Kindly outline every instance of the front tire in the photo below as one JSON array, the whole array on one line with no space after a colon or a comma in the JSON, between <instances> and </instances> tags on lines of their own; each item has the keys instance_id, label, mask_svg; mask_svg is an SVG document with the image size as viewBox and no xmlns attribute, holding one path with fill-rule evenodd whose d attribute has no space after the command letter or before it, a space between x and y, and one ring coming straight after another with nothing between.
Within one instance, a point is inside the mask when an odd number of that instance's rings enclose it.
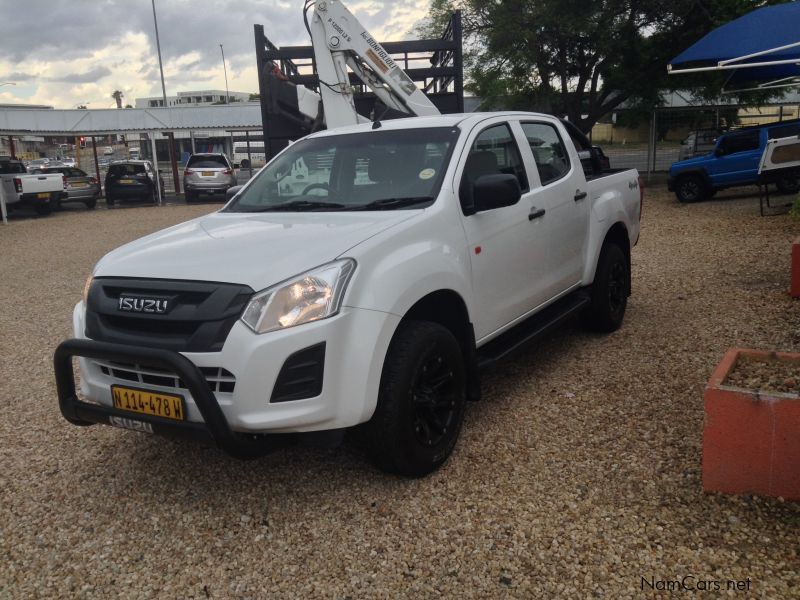
<instances>
[{"instance_id":1,"label":"front tire","mask_svg":"<svg viewBox=\"0 0 800 600\"><path fill-rule=\"evenodd\" d=\"M591 303L582 315L583 325L590 330L602 332L613 332L621 326L626 309L629 292L630 272L630 265L627 257L621 248L615 243L606 243L601 250L594 281L591 287Z\"/></svg>"},{"instance_id":2,"label":"front tire","mask_svg":"<svg viewBox=\"0 0 800 600\"><path fill-rule=\"evenodd\" d=\"M705 198L706 194L706 183L700 175L693 174L691 175L685 175L679 178L676 182L675 192L678 200L682 203L692 203L697 202Z\"/></svg>"},{"instance_id":3,"label":"front tire","mask_svg":"<svg viewBox=\"0 0 800 600\"><path fill-rule=\"evenodd\" d=\"M410 321L401 324L390 345L383 368L377 406L372 419L362 427L362 436L370 460L383 471L411 477L421 477L439 468L451 454L460 432L466 406L466 380L464 360L460 346L451 332L439 324L425 321Z\"/></svg>"}]
</instances>

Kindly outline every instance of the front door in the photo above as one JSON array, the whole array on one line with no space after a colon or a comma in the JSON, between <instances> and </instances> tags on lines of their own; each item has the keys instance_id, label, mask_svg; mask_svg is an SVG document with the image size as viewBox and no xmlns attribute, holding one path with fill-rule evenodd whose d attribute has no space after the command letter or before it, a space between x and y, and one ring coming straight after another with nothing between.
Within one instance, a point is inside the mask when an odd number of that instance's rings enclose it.
<instances>
[{"instance_id":1,"label":"front door","mask_svg":"<svg viewBox=\"0 0 800 600\"><path fill-rule=\"evenodd\" d=\"M527 312L543 301L546 292L542 289L543 276L546 271L546 213L536 217L530 187L518 144L508 122L499 122L474 132L465 157L461 159L460 194L464 204L470 187L480 176L503 173L516 175L523 191L522 199L514 205L481 212L463 218L471 258L475 333L478 341L489 336Z\"/></svg>"}]
</instances>

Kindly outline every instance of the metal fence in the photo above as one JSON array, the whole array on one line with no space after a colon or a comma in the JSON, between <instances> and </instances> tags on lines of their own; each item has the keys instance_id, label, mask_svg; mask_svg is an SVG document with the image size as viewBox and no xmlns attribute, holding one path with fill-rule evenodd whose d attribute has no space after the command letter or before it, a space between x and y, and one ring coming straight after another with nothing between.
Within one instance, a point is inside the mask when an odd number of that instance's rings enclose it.
<instances>
[{"instance_id":1,"label":"metal fence","mask_svg":"<svg viewBox=\"0 0 800 600\"><path fill-rule=\"evenodd\" d=\"M593 129L591 135L593 143L601 146L608 157L613 168L635 168L648 175L667 172L672 164L685 158L706 153L713 148L713 141L722 133L740 128L800 118L800 104L785 104L754 107L733 105L729 106L662 108L648 114L620 111L610 116L607 122L597 124ZM693 132L695 139L700 138L701 143L691 144Z\"/></svg>"}]
</instances>

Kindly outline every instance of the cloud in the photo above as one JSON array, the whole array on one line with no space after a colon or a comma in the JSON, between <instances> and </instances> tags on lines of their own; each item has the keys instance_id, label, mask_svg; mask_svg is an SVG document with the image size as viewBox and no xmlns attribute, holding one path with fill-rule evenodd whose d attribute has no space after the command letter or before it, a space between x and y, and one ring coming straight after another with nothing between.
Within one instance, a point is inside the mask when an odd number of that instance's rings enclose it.
<instances>
[{"instance_id":1,"label":"cloud","mask_svg":"<svg viewBox=\"0 0 800 600\"><path fill-rule=\"evenodd\" d=\"M112 74L112 71L108 68L101 65L83 73L71 74L58 77L50 78L50 81L69 83L85 83L94 82L105 77Z\"/></svg>"},{"instance_id":2,"label":"cloud","mask_svg":"<svg viewBox=\"0 0 800 600\"><path fill-rule=\"evenodd\" d=\"M34 79L36 75L29 73L13 72L6 75L0 75L0 79L6 81L17 82L28 81Z\"/></svg>"},{"instance_id":3,"label":"cloud","mask_svg":"<svg viewBox=\"0 0 800 600\"><path fill-rule=\"evenodd\" d=\"M17 85L2 88L4 102L10 94L19 102L41 103L67 109L88 102L91 109L114 106L110 94L115 88L124 91L124 103L133 103L136 97L161 96L161 88L151 2L143 0L28 0L14 3L14 27L5 28L0 39L0 74L0 81L17 81ZM224 45L230 91L258 92L253 24L263 24L268 37L280 46L309 44L299 0L216 0L200 7L195 0L156 0L159 31L167 94L196 89L225 89L220 44ZM350 0L346 5L379 40L404 39L416 22L428 13L429 0Z\"/></svg>"}]
</instances>

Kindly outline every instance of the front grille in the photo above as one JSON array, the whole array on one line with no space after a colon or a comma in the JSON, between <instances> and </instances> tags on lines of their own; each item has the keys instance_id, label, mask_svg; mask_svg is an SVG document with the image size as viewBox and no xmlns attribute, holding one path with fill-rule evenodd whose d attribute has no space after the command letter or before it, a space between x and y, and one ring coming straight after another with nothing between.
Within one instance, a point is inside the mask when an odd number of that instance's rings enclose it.
<instances>
[{"instance_id":1,"label":"front grille","mask_svg":"<svg viewBox=\"0 0 800 600\"><path fill-rule=\"evenodd\" d=\"M250 287L236 284L206 282L119 278L96 278L90 288L87 301L86 322L86 336L94 340L187 352L217 352L221 350L227 336L254 292ZM166 313L127 312L119 310L120 296L159 299L169 306Z\"/></svg>"},{"instance_id":2,"label":"front grille","mask_svg":"<svg viewBox=\"0 0 800 600\"><path fill-rule=\"evenodd\" d=\"M177 375L166 370L132 364L109 361L94 361L104 375L118 379L145 385L154 385L179 389L187 389L186 385ZM216 393L232 394L235 388L236 378L232 373L222 367L199 367L199 368L211 390Z\"/></svg>"}]
</instances>

